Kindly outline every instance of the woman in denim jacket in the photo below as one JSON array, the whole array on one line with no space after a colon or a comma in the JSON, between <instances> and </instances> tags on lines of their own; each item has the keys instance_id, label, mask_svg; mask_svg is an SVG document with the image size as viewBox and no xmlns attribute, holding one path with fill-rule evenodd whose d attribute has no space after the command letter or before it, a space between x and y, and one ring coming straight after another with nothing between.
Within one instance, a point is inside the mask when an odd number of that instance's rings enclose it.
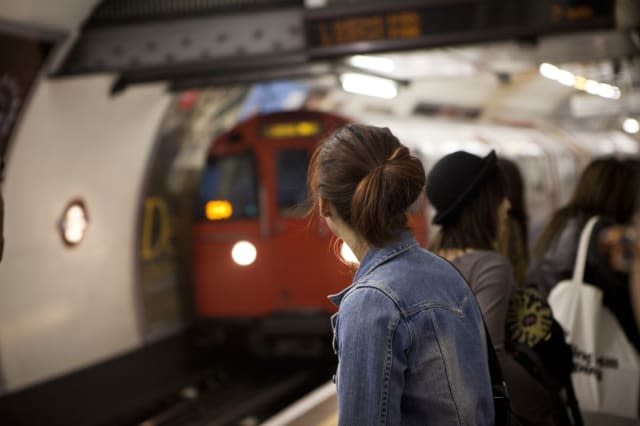
<instances>
[{"instance_id":1,"label":"woman in denim jacket","mask_svg":"<svg viewBox=\"0 0 640 426\"><path fill-rule=\"evenodd\" d=\"M352 285L330 298L340 309L332 318L334 345L339 360L336 378L339 407L339 426L401 425L491 425L495 421L484 328L479 308L471 291L459 273L444 260L421 248L408 230L406 211L424 189L425 175L421 162L387 129L361 125L351 125L337 131L317 149L310 167L310 184L316 207L333 233L351 247L360 263Z\"/></svg>"}]
</instances>

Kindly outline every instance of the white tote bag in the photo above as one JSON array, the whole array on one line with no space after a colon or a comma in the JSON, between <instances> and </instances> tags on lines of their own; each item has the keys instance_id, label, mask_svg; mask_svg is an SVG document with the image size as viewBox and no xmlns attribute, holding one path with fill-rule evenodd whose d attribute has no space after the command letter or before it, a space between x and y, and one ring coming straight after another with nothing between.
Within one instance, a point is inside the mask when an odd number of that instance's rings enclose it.
<instances>
[{"instance_id":1,"label":"white tote bag","mask_svg":"<svg viewBox=\"0 0 640 426\"><path fill-rule=\"evenodd\" d=\"M640 388L640 360L635 349L630 343L616 318L602 303L602 291L596 287L583 282L589 241L594 226L598 218L593 216L585 225L580 238L573 276L570 280L561 281L553 288L549 296L549 302L555 318L562 326L567 334L565 339L572 346L575 369L572 375L572 381L581 411L611 414L631 418L638 417L638 400Z\"/></svg>"}]
</instances>

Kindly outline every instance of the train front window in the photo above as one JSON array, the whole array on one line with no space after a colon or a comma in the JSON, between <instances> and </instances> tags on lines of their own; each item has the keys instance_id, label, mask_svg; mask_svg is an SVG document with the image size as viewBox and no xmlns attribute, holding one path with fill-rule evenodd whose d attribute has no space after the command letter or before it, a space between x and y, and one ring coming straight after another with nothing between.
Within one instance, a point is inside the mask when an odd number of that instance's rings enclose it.
<instances>
[{"instance_id":1,"label":"train front window","mask_svg":"<svg viewBox=\"0 0 640 426\"><path fill-rule=\"evenodd\" d=\"M308 152L306 149L281 149L276 152L276 179L278 212L283 216L302 216L308 211L308 199L307 184Z\"/></svg>"},{"instance_id":2,"label":"train front window","mask_svg":"<svg viewBox=\"0 0 640 426\"><path fill-rule=\"evenodd\" d=\"M255 159L252 153L239 154L216 158L209 161L203 175L199 191L198 218L202 220L242 219L258 217L259 211L258 206L257 185Z\"/></svg>"}]
</instances>

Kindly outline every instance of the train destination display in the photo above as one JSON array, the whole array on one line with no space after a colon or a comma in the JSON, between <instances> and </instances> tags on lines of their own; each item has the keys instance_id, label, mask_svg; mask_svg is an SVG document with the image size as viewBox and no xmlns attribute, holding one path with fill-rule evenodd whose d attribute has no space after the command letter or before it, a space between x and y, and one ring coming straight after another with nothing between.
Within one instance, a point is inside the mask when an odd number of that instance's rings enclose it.
<instances>
[{"instance_id":1,"label":"train destination display","mask_svg":"<svg viewBox=\"0 0 640 426\"><path fill-rule=\"evenodd\" d=\"M614 3L595 0L550 0L507 2L492 0L459 0L454 1L399 3L394 5L331 7L310 10L305 13L305 25L308 50L312 57L323 57L377 51L394 50L506 38L529 37L547 34L580 30L612 27L614 23Z\"/></svg>"}]
</instances>

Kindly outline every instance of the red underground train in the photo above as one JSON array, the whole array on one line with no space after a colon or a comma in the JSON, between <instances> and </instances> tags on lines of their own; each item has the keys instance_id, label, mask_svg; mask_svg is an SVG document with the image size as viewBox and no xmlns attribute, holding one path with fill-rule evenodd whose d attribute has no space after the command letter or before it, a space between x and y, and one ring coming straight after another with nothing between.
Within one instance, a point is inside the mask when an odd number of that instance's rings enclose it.
<instances>
[{"instance_id":1,"label":"red underground train","mask_svg":"<svg viewBox=\"0 0 640 426\"><path fill-rule=\"evenodd\" d=\"M196 217L193 227L194 278L196 312L211 339L222 343L234 338L245 340L255 349L275 351L304 339L311 348L321 344L330 332L329 317L336 309L327 299L327 295L338 292L350 283L352 274L349 267L337 257L332 235L324 222L316 215L308 215L310 205L307 183L308 163L318 143L350 120L328 113L302 110L255 116L237 125L212 141L199 189ZM426 201L422 196L409 219L419 241L426 242L427 222Z\"/></svg>"}]
</instances>

